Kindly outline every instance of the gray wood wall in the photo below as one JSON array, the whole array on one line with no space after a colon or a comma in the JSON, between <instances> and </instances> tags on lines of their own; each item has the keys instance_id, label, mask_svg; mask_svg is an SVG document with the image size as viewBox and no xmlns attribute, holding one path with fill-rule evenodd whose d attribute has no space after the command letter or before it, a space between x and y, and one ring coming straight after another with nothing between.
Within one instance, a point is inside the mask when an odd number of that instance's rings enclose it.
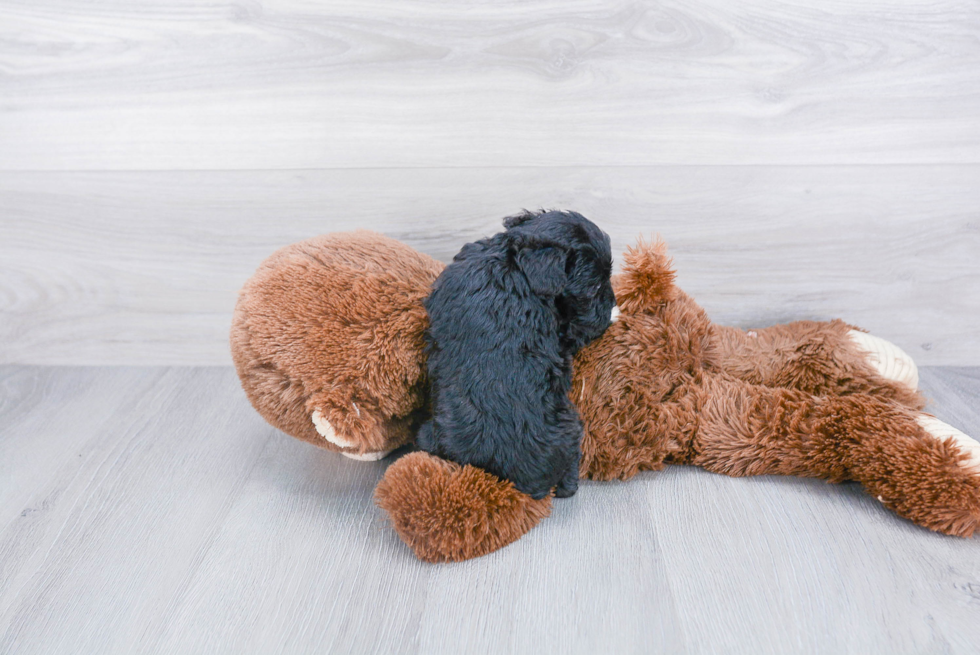
<instances>
[{"instance_id":1,"label":"gray wood wall","mask_svg":"<svg viewBox=\"0 0 980 655\"><path fill-rule=\"evenodd\" d=\"M217 3L188 0L110 0L82 4L59 0L8 0L0 5L0 363L85 364L228 364L227 331L237 288L274 248L319 233L362 226L383 231L446 261L465 242L495 232L501 217L524 207L554 206L578 209L606 228L620 250L641 234L659 233L670 243L682 283L719 321L748 326L805 318L843 317L901 345L922 364L980 365L980 3L949 0L905 0L610 2L580 0L474 3L289 0Z\"/></svg>"}]
</instances>

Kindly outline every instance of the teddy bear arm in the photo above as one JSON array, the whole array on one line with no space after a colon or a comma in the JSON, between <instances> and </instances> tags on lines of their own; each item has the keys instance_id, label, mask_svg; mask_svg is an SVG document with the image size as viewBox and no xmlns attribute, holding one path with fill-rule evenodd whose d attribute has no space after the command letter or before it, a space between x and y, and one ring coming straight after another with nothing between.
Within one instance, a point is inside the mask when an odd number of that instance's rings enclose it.
<instances>
[{"instance_id":1,"label":"teddy bear arm","mask_svg":"<svg viewBox=\"0 0 980 655\"><path fill-rule=\"evenodd\" d=\"M772 474L822 478L834 482L855 480L887 507L926 528L958 536L969 536L980 527L980 444L934 418L910 408L867 394L857 393L845 396L816 397L799 391L750 384L725 376L708 377L701 391L699 425L692 446L692 462L714 472L735 476Z\"/></svg>"},{"instance_id":2,"label":"teddy bear arm","mask_svg":"<svg viewBox=\"0 0 980 655\"><path fill-rule=\"evenodd\" d=\"M311 396L306 403L308 419L322 441L319 445L330 448L327 443L332 444L346 456L370 461L382 458L393 450L409 442L412 438L419 419L419 412L411 412L403 416L394 416L384 411L369 399L358 400L347 397L341 399L336 394L320 393Z\"/></svg>"},{"instance_id":3,"label":"teddy bear arm","mask_svg":"<svg viewBox=\"0 0 980 655\"><path fill-rule=\"evenodd\" d=\"M898 402L916 410L924 406L924 398L917 392L918 374L913 360L893 344L863 332L839 320L827 322L800 321L753 330L743 330L731 327L712 325L710 351L717 367L735 377L754 384L800 390L815 395L837 395L863 393Z\"/></svg>"},{"instance_id":4,"label":"teddy bear arm","mask_svg":"<svg viewBox=\"0 0 980 655\"><path fill-rule=\"evenodd\" d=\"M399 536L422 560L430 562L460 561L488 554L517 540L551 513L552 497L536 500L517 490L511 482L502 480L483 470L469 465L463 466L437 457L425 452L415 452L401 458L387 469L375 492L375 501L385 511Z\"/></svg>"}]
</instances>

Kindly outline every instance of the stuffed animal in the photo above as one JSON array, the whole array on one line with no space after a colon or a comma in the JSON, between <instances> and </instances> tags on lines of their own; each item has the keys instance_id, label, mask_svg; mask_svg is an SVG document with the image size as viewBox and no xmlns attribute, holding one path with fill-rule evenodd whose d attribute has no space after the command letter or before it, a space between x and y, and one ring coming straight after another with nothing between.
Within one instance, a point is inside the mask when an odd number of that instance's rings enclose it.
<instances>
[{"instance_id":1,"label":"stuffed animal","mask_svg":"<svg viewBox=\"0 0 980 655\"><path fill-rule=\"evenodd\" d=\"M840 321L803 321L748 331L712 324L701 307L676 286L664 244L641 242L624 255L623 273L613 277L620 318L598 339L576 355L571 393L584 427L580 476L600 480L624 479L671 464L691 464L729 476L784 475L858 481L886 507L928 529L968 538L980 525L980 443L922 411L915 365L899 348ZM383 235L360 231L323 236L283 248L267 260L243 288L236 308L231 335L232 355L251 404L273 425L300 439L357 459L377 459L409 441L426 414L423 300L443 265ZM534 500L485 471L414 451L390 465L376 491L377 502L388 513L397 532L422 560L455 561L487 554L519 538L550 513L551 499Z\"/></svg>"}]
</instances>

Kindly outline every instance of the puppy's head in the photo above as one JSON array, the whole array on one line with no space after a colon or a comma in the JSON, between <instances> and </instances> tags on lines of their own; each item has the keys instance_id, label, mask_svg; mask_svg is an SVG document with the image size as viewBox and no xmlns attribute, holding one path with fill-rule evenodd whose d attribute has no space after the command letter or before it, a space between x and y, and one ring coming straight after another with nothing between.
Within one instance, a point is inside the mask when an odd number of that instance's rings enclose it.
<instances>
[{"instance_id":1,"label":"puppy's head","mask_svg":"<svg viewBox=\"0 0 980 655\"><path fill-rule=\"evenodd\" d=\"M534 293L554 301L564 330L564 341L575 351L601 335L609 325L615 298L610 281L612 258L609 237L593 223L577 212L548 211L536 213L526 212L503 221L516 265L524 275Z\"/></svg>"}]
</instances>

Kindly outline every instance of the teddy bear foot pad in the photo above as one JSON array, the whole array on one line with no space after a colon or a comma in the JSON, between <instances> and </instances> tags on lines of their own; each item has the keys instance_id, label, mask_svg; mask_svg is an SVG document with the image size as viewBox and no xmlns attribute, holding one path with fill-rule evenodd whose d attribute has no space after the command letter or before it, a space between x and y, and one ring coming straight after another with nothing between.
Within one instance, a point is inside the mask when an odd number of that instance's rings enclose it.
<instances>
[{"instance_id":1,"label":"teddy bear foot pad","mask_svg":"<svg viewBox=\"0 0 980 655\"><path fill-rule=\"evenodd\" d=\"M328 441L341 448L350 449L357 449L357 444L347 440L337 434L332 425L324 418L319 410L315 410L312 415L311 419L318 434ZM383 450L385 451L367 452L364 453L341 451L341 454L349 458L359 461L376 461L381 459L389 454L392 450Z\"/></svg>"},{"instance_id":2,"label":"teddy bear foot pad","mask_svg":"<svg viewBox=\"0 0 980 655\"><path fill-rule=\"evenodd\" d=\"M959 430L928 414L922 414L916 418L916 422L928 433L935 438L941 441L952 439L955 444L961 451L970 457L960 460L959 465L971 473L980 475L980 443Z\"/></svg>"},{"instance_id":3,"label":"teddy bear foot pad","mask_svg":"<svg viewBox=\"0 0 980 655\"><path fill-rule=\"evenodd\" d=\"M886 379L903 384L914 390L918 388L919 375L916 366L911 357L895 345L886 340L858 330L850 330L848 335L854 344L867 354L867 359L881 376Z\"/></svg>"}]
</instances>

